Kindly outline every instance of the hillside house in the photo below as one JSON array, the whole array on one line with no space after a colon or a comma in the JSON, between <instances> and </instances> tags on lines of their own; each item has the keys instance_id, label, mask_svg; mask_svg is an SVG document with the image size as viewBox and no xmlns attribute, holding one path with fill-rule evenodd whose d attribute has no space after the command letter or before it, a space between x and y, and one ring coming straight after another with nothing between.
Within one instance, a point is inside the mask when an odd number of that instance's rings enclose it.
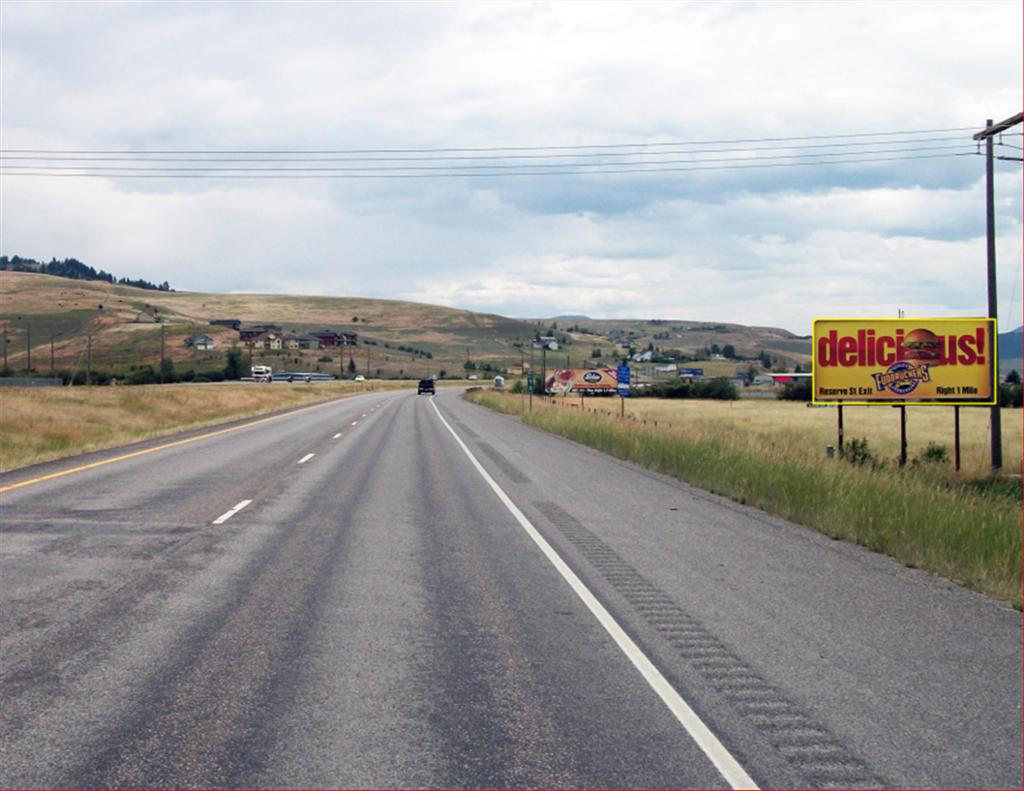
<instances>
[{"instance_id":1,"label":"hillside house","mask_svg":"<svg viewBox=\"0 0 1024 791\"><path fill-rule=\"evenodd\" d=\"M267 333L275 333L280 335L282 330L280 326L273 324L258 324L248 327L238 329L240 340L246 343L252 342L261 336Z\"/></svg>"},{"instance_id":2,"label":"hillside house","mask_svg":"<svg viewBox=\"0 0 1024 791\"><path fill-rule=\"evenodd\" d=\"M241 325L241 321L237 319L217 319L209 321L210 325L217 326L222 326L229 327L230 329L238 331Z\"/></svg>"},{"instance_id":3,"label":"hillside house","mask_svg":"<svg viewBox=\"0 0 1024 791\"><path fill-rule=\"evenodd\" d=\"M249 341L252 344L253 348L267 350L281 350L283 346L282 336L276 332L271 331L263 333Z\"/></svg>"},{"instance_id":4,"label":"hillside house","mask_svg":"<svg viewBox=\"0 0 1024 791\"><path fill-rule=\"evenodd\" d=\"M300 336L286 332L282 337L283 348L290 350L297 350L301 348L300 343Z\"/></svg>"},{"instance_id":5,"label":"hillside house","mask_svg":"<svg viewBox=\"0 0 1024 791\"><path fill-rule=\"evenodd\" d=\"M317 350L322 348L321 342L317 337L307 334L299 336L299 348Z\"/></svg>"},{"instance_id":6,"label":"hillside house","mask_svg":"<svg viewBox=\"0 0 1024 791\"><path fill-rule=\"evenodd\" d=\"M215 341L211 336L203 334L191 336L185 340L185 345L194 350L204 351L214 349L216 345Z\"/></svg>"},{"instance_id":7,"label":"hillside house","mask_svg":"<svg viewBox=\"0 0 1024 791\"><path fill-rule=\"evenodd\" d=\"M326 330L315 331L308 334L318 339L322 348L331 348L339 346L342 338L336 331Z\"/></svg>"},{"instance_id":8,"label":"hillside house","mask_svg":"<svg viewBox=\"0 0 1024 791\"><path fill-rule=\"evenodd\" d=\"M160 323L160 318L156 309L151 307L147 306L138 313L135 319L136 323Z\"/></svg>"}]
</instances>

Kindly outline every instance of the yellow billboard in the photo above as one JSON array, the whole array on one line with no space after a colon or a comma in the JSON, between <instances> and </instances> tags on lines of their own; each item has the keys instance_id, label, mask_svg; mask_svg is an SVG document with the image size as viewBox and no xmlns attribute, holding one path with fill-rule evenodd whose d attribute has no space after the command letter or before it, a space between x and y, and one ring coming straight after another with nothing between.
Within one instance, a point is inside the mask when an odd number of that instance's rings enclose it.
<instances>
[{"instance_id":1,"label":"yellow billboard","mask_svg":"<svg viewBox=\"0 0 1024 791\"><path fill-rule=\"evenodd\" d=\"M816 319L813 323L813 352L812 395L814 403L841 403L864 404L881 403L994 404L996 396L996 326L994 318L919 318L915 319Z\"/></svg>"}]
</instances>

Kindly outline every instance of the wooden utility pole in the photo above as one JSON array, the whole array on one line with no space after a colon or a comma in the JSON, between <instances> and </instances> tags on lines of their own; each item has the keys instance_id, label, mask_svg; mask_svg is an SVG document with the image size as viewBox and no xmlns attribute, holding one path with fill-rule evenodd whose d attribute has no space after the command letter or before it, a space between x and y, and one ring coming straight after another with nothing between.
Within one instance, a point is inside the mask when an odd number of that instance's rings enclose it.
<instances>
[{"instance_id":1,"label":"wooden utility pole","mask_svg":"<svg viewBox=\"0 0 1024 791\"><path fill-rule=\"evenodd\" d=\"M26 371L31 373L31 327L30 323L26 323L26 350L27 356Z\"/></svg>"},{"instance_id":2,"label":"wooden utility pole","mask_svg":"<svg viewBox=\"0 0 1024 791\"><path fill-rule=\"evenodd\" d=\"M55 371L54 340L53 328L51 328L49 332L50 336L50 371L52 375Z\"/></svg>"},{"instance_id":3,"label":"wooden utility pole","mask_svg":"<svg viewBox=\"0 0 1024 791\"><path fill-rule=\"evenodd\" d=\"M88 387L91 382L91 333L87 335L87 354L86 377L85 383Z\"/></svg>"},{"instance_id":4,"label":"wooden utility pole","mask_svg":"<svg viewBox=\"0 0 1024 791\"><path fill-rule=\"evenodd\" d=\"M165 326L161 321L160 328L160 383L164 385L165 352Z\"/></svg>"},{"instance_id":5,"label":"wooden utility pole","mask_svg":"<svg viewBox=\"0 0 1024 791\"><path fill-rule=\"evenodd\" d=\"M996 257L995 242L993 137L1024 122L1024 113L1019 113L996 124L990 119L986 120L986 129L973 135L973 140L985 140L986 176L986 217L988 314L990 318L997 319L998 313L996 283ZM1001 415L998 403L998 359L996 355L996 337L991 337L989 347L990 362L995 369L996 403L990 410L990 429L991 463L993 470L1002 468Z\"/></svg>"}]
</instances>

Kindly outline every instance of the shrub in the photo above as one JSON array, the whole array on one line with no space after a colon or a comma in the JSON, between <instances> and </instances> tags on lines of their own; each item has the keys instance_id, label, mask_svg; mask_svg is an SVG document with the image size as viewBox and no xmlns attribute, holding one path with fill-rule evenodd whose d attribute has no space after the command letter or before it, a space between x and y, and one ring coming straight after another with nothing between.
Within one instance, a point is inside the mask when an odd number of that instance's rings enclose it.
<instances>
[{"instance_id":1,"label":"shrub","mask_svg":"<svg viewBox=\"0 0 1024 791\"><path fill-rule=\"evenodd\" d=\"M944 463L949 461L949 454L946 446L935 442L929 442L926 448L921 451L911 462L913 465L939 463Z\"/></svg>"},{"instance_id":2,"label":"shrub","mask_svg":"<svg viewBox=\"0 0 1024 791\"><path fill-rule=\"evenodd\" d=\"M510 392L518 394L524 393L526 391L526 387L523 381L521 379L515 381L510 389Z\"/></svg>"},{"instance_id":3,"label":"shrub","mask_svg":"<svg viewBox=\"0 0 1024 791\"><path fill-rule=\"evenodd\" d=\"M1012 384L1001 383L999 386L999 396L998 400L1001 407L1022 408L1022 386L1020 383Z\"/></svg>"},{"instance_id":4,"label":"shrub","mask_svg":"<svg viewBox=\"0 0 1024 791\"><path fill-rule=\"evenodd\" d=\"M876 460L868 446L868 440L865 438L852 438L845 448L843 456L845 460L852 464L860 466L868 464L874 465Z\"/></svg>"},{"instance_id":5,"label":"shrub","mask_svg":"<svg viewBox=\"0 0 1024 791\"><path fill-rule=\"evenodd\" d=\"M792 382L786 383L783 390L778 397L785 400L800 401L812 401L812 383L810 379L806 378L802 378Z\"/></svg>"},{"instance_id":6,"label":"shrub","mask_svg":"<svg viewBox=\"0 0 1024 791\"><path fill-rule=\"evenodd\" d=\"M240 380L243 374L242 352L235 348L227 350L226 364L221 379L236 380Z\"/></svg>"},{"instance_id":7,"label":"shrub","mask_svg":"<svg viewBox=\"0 0 1024 791\"><path fill-rule=\"evenodd\" d=\"M635 395L671 399L701 398L706 399L733 400L739 398L734 384L726 379L710 379L691 382L676 382L660 384L638 391Z\"/></svg>"},{"instance_id":8,"label":"shrub","mask_svg":"<svg viewBox=\"0 0 1024 791\"><path fill-rule=\"evenodd\" d=\"M159 377L154 369L151 365L145 365L130 374L128 378L128 383L134 385L159 383Z\"/></svg>"}]
</instances>

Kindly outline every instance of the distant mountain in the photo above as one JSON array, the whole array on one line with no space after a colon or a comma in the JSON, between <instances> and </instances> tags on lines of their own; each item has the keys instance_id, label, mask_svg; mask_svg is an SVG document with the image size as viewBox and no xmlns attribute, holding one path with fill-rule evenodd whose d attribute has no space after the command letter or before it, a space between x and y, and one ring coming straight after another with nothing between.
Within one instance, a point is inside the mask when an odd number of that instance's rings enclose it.
<instances>
[{"instance_id":1,"label":"distant mountain","mask_svg":"<svg viewBox=\"0 0 1024 791\"><path fill-rule=\"evenodd\" d=\"M590 316L579 314L566 314L562 315L553 316L553 321L583 321L590 320Z\"/></svg>"},{"instance_id":2,"label":"distant mountain","mask_svg":"<svg viewBox=\"0 0 1024 791\"><path fill-rule=\"evenodd\" d=\"M1022 326L1014 330L998 334L998 344L999 372L1003 377L1012 370L1016 370L1019 374L1024 368L1024 342L1022 342Z\"/></svg>"}]
</instances>

